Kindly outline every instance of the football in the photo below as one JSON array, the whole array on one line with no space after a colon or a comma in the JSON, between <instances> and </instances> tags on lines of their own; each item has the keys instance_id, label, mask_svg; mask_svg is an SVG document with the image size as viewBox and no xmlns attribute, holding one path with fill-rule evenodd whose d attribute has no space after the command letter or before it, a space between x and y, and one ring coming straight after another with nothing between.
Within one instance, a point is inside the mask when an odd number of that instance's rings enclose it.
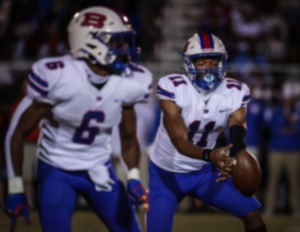
<instances>
[{"instance_id":1,"label":"football","mask_svg":"<svg viewBox=\"0 0 300 232\"><path fill-rule=\"evenodd\" d=\"M259 163L255 156L246 150L242 150L235 156L235 160L231 175L235 186L243 195L247 196L251 196L255 194L261 184L262 176L261 168Z\"/></svg>"}]
</instances>

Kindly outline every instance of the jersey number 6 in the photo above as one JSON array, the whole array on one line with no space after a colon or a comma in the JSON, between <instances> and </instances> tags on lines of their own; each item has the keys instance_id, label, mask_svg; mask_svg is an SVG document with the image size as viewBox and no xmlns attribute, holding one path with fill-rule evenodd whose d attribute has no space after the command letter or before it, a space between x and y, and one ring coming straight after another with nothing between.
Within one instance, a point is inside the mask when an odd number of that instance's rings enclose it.
<instances>
[{"instance_id":1,"label":"jersey number 6","mask_svg":"<svg viewBox=\"0 0 300 232\"><path fill-rule=\"evenodd\" d=\"M99 123L103 122L105 118L105 114L101 111L88 111L84 116L80 125L75 132L74 137L73 135L73 140L75 143L86 144L88 145L93 143L96 135L99 133L99 129L97 125L93 126L90 125L90 122L93 120Z\"/></svg>"}]
</instances>

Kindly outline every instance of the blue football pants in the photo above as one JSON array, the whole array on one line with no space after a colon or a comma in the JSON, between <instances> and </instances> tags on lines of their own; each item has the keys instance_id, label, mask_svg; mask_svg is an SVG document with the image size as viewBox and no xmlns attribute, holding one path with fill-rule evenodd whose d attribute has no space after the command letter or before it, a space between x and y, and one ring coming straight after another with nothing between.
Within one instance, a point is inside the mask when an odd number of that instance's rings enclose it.
<instances>
[{"instance_id":1,"label":"blue football pants","mask_svg":"<svg viewBox=\"0 0 300 232\"><path fill-rule=\"evenodd\" d=\"M201 170L188 173L175 173L166 171L160 168L152 162L150 162L149 171L149 176L150 180L149 185L149 211L147 215L147 232L168 232L172 231L172 227L175 211L180 201L186 196L191 196L200 200L209 205L236 216L236 217L241 218L250 212L260 209L261 207L260 203L253 197L247 197L241 194L234 186L231 178L228 178L226 181L216 182L218 175L218 170L210 164L205 165Z\"/></svg>"},{"instance_id":2,"label":"blue football pants","mask_svg":"<svg viewBox=\"0 0 300 232\"><path fill-rule=\"evenodd\" d=\"M76 206L77 198L77 194L82 195L87 201L92 209L103 222L111 232L141 232L141 227L133 207L129 202L127 193L121 181L117 179L115 172L110 164L109 170L111 178L115 181L112 192L96 191L94 183L90 179L86 171L64 171L39 160L38 165L39 203L39 211L41 224L43 232L72 232L72 216Z\"/></svg>"}]
</instances>

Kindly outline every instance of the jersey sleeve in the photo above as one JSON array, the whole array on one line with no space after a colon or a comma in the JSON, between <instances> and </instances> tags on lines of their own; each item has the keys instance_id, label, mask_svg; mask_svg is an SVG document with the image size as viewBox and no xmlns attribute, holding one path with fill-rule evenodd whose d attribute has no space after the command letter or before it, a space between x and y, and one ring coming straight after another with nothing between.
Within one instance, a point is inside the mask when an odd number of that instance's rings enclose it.
<instances>
[{"instance_id":1,"label":"jersey sleeve","mask_svg":"<svg viewBox=\"0 0 300 232\"><path fill-rule=\"evenodd\" d=\"M244 82L242 85L242 92L241 107L242 107L246 108L251 99L250 92L250 88L249 90L248 84L247 86Z\"/></svg>"},{"instance_id":2,"label":"jersey sleeve","mask_svg":"<svg viewBox=\"0 0 300 232\"><path fill-rule=\"evenodd\" d=\"M233 91L233 96L232 112L233 112L241 108L247 108L247 106L251 99L250 94L250 90L248 86L244 83L241 82L240 88L234 88Z\"/></svg>"},{"instance_id":3,"label":"jersey sleeve","mask_svg":"<svg viewBox=\"0 0 300 232\"><path fill-rule=\"evenodd\" d=\"M63 62L58 61L54 62L46 59L42 59L33 64L32 68L28 75L27 92L28 97L38 101L54 105L56 101L51 93L52 89L56 84L59 78L58 78L61 74L61 69L63 66Z\"/></svg>"},{"instance_id":4,"label":"jersey sleeve","mask_svg":"<svg viewBox=\"0 0 300 232\"><path fill-rule=\"evenodd\" d=\"M153 76L151 72L145 68L141 66L135 66L133 77L122 80L127 83L123 84L129 87L124 90L127 92L123 102L123 105L131 105L140 102L147 101L147 100L152 92L153 91L152 86Z\"/></svg>"},{"instance_id":5,"label":"jersey sleeve","mask_svg":"<svg viewBox=\"0 0 300 232\"><path fill-rule=\"evenodd\" d=\"M150 90L152 90L153 79L153 75L152 72L145 67L140 65L130 65L130 67L133 73L132 77L130 79L138 83L146 92Z\"/></svg>"},{"instance_id":6,"label":"jersey sleeve","mask_svg":"<svg viewBox=\"0 0 300 232\"><path fill-rule=\"evenodd\" d=\"M175 91L174 84L169 80L168 76L167 76L160 78L156 87L156 93L159 99L162 99L175 101L176 96Z\"/></svg>"}]
</instances>

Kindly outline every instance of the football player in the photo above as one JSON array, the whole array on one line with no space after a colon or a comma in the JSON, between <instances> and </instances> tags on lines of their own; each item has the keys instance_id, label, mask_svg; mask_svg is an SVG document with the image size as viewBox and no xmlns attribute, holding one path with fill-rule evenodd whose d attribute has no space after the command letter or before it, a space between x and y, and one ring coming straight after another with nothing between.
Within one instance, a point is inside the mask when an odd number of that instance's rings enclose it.
<instances>
[{"instance_id":1,"label":"football player","mask_svg":"<svg viewBox=\"0 0 300 232\"><path fill-rule=\"evenodd\" d=\"M23 138L39 123L41 130L37 150L38 161L37 176L39 187L39 213L43 232L68 232L72 231L71 220L76 204L77 194L81 194L87 201L92 209L104 223L110 231L126 232L142 231L128 196L129 192L131 202L147 205L147 194L140 182L138 165L139 161L139 146L136 135L136 118L133 107L136 102L144 101L151 91L152 75L148 69L133 62L139 52L134 43L135 33L126 16L104 7L90 7L75 14L68 26L68 34L71 51L71 55L42 59L34 63L28 77L27 95L17 109L11 122L6 138L6 152L8 175L8 197L4 208L12 220L12 230L15 226L17 217L22 214L29 221L28 211L21 174L23 159L22 153L23 147ZM113 168L111 160L111 137L112 127L119 124L123 158L128 168L127 187L128 193L117 177Z\"/></svg>"},{"instance_id":2,"label":"football player","mask_svg":"<svg viewBox=\"0 0 300 232\"><path fill-rule=\"evenodd\" d=\"M246 106L250 99L249 89L247 85L236 80L226 77L227 53L222 41L210 32L195 33L186 43L183 50L184 68L186 74L171 74L160 78L156 90L159 97L163 115L156 137L149 170L150 181L149 186L149 211L147 219L147 232L161 232L172 231L173 218L178 203L186 196L191 196L199 199L203 202L219 209L230 213L241 219L247 232L265 232L266 228L260 214L261 204L253 197L247 197L241 194L235 187L230 176L234 155L247 146L244 142L246 130L245 126ZM216 139L228 125L231 144L215 149ZM226 153L230 151L230 156Z\"/></svg>"}]
</instances>

